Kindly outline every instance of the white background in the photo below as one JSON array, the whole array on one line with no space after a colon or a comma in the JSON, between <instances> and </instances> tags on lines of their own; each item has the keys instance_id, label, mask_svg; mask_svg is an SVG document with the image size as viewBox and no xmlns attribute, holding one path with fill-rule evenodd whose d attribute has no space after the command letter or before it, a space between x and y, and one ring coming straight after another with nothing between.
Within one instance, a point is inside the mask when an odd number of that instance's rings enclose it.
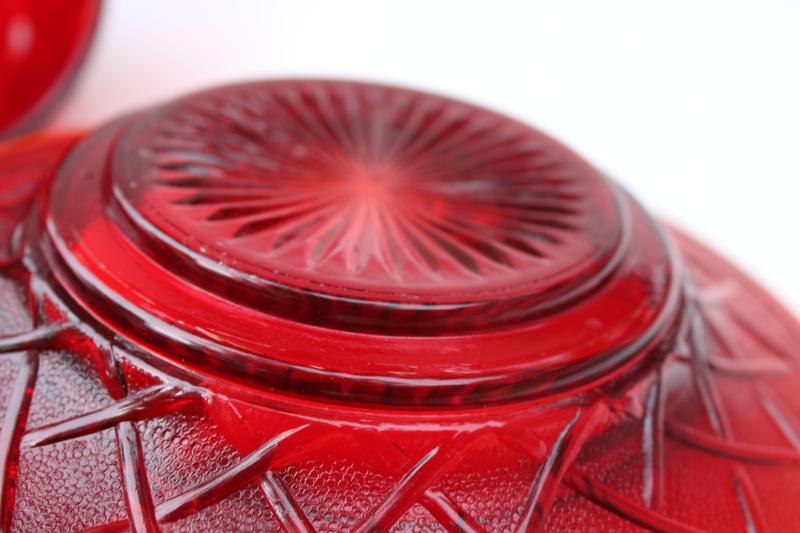
<instances>
[{"instance_id":1,"label":"white background","mask_svg":"<svg viewBox=\"0 0 800 533\"><path fill-rule=\"evenodd\" d=\"M313 76L365 79L408 85L470 100L521 118L557 136L630 189L655 212L705 239L751 272L798 313L800 304L800 1L581 1L523 2L407 1L399 2L291 1L107 0L99 35L84 73L56 122L67 127L96 121L185 92L231 81L268 77Z\"/></svg>"}]
</instances>

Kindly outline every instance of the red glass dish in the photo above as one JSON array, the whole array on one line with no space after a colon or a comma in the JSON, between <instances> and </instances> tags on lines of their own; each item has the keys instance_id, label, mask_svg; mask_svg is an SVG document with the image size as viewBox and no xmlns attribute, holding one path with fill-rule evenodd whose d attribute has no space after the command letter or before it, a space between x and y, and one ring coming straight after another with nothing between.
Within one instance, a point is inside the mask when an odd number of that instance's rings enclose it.
<instances>
[{"instance_id":1,"label":"red glass dish","mask_svg":"<svg viewBox=\"0 0 800 533\"><path fill-rule=\"evenodd\" d=\"M0 103L0 138L11 136L30 130L43 120L62 97L71 83L85 56L96 28L100 7L100 0L51 0L36 2L24 0L0 0Z\"/></svg>"},{"instance_id":2,"label":"red glass dish","mask_svg":"<svg viewBox=\"0 0 800 533\"><path fill-rule=\"evenodd\" d=\"M77 139L55 139L0 155L2 261L0 358L2 525L22 531L203 531L565 530L788 531L799 522L800 396L796 391L800 330L795 319L747 277L692 238L658 223L628 194L567 148L540 132L500 115L446 98L385 86L329 81L279 81L223 87L130 115Z\"/></svg>"}]
</instances>

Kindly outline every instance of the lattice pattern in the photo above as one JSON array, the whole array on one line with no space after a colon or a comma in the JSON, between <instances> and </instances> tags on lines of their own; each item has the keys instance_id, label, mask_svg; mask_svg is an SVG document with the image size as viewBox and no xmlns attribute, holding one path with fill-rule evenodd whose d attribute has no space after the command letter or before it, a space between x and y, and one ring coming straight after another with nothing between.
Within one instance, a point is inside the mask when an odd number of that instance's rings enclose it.
<instances>
[{"instance_id":1,"label":"lattice pattern","mask_svg":"<svg viewBox=\"0 0 800 533\"><path fill-rule=\"evenodd\" d=\"M726 459L743 526L749 531L766 531L769 524L747 465L761 463L800 465L800 431L794 411L778 398L763 379L791 375L795 361L771 338L748 326L748 320L725 305L730 297L713 285L693 296L696 311L688 318L675 353L648 379L639 411L630 408L625 416L640 424L642 450L640 499L635 499L600 481L576 466L586 445L613 405L603 401L573 408L573 414L552 443L507 441L507 435L492 431L452 435L416 458L408 458L395 444L384 439L384 461L403 466L390 490L351 529L358 532L388 530L415 505L422 505L447 531L486 531L480 517L467 514L452 496L442 490L440 482L453 466L483 446L501 443L539 464L523 506L516 510L516 529L530 531L545 528L549 512L564 486L634 525L665 531L698 531L702 530L666 512L667 440ZM56 301L46 285L28 273L18 262L4 266L4 275L26 286L34 330L0 337L0 354L17 360L16 377L10 388L0 436L0 502L2 530L11 530L20 447L42 447L113 428L128 519L102 525L95 530L153 532L227 498L249 484L257 485L276 522L285 530L295 532L314 531L314 526L275 468L274 459L282 450L313 447L312 440L323 439L310 422L279 431L229 468L175 496L156 504L150 487L137 421L161 417L204 402L201 389L174 379L130 393L111 342L68 319L55 323L45 310L45 301ZM88 345L99 363L101 378L114 402L102 408L37 427L27 428L26 419L35 390L40 353L47 350ZM786 446L757 445L737 440L718 380L719 376L734 377L755 390L763 412L785 438ZM666 412L667 377L671 368L689 367L710 431L670 418ZM723 320L734 321L753 343L773 350L769 356L746 357L721 334ZM722 355L706 344L713 341L726 350ZM701 279L698 286L710 286ZM538 451L547 446L544 456Z\"/></svg>"}]
</instances>

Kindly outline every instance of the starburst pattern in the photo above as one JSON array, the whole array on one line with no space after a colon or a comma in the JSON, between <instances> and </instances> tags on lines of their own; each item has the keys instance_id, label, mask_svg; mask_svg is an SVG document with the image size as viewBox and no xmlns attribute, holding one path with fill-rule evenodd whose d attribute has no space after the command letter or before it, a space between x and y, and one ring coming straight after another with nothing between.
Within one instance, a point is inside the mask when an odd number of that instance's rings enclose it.
<instances>
[{"instance_id":1,"label":"starburst pattern","mask_svg":"<svg viewBox=\"0 0 800 533\"><path fill-rule=\"evenodd\" d=\"M378 286L412 287L461 280L492 279L514 272L546 274L555 256L568 263L585 259L593 245L586 241L586 228L600 223L600 216L587 201L587 180L575 178L587 171L565 151L553 150L552 143L538 132L485 111L444 99L393 89L352 84L295 83L228 92L176 106L161 116L142 157L153 170L133 194L142 198L158 224L189 231L207 251L217 249L223 255L289 272L300 270L342 279L360 278Z\"/></svg>"}]
</instances>

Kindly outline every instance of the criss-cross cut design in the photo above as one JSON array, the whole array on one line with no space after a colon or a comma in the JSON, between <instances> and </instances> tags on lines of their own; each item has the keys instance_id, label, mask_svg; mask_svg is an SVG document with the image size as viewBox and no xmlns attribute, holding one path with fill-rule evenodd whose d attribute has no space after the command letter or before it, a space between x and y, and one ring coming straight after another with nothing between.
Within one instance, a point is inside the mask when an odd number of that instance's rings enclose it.
<instances>
[{"instance_id":1,"label":"criss-cross cut design","mask_svg":"<svg viewBox=\"0 0 800 533\"><path fill-rule=\"evenodd\" d=\"M642 488L639 502L592 477L576 464L598 425L608 418L610 404L600 401L576 407L552 442L520 442L494 430L451 435L418 457L410 457L383 436L385 466L398 465L396 482L351 529L359 532L388 530L415 505L421 505L447 531L488 531L481 517L466 513L455 498L443 491L441 482L456 464L485 446L505 446L539 464L522 505L515 510L515 528L522 531L541 530L563 486L619 517L658 531L702 531L665 513L665 439L729 460L730 478L746 527L754 531L767 531L766 518L746 465L765 462L800 464L800 440L795 418L761 378L791 373L791 361L784 358L745 357L720 334L724 321L734 321L749 329L748 320L733 311L720 312L728 298L718 290L704 284L694 298L696 311L686 321L676 351L652 375L644 393L641 413L624 414L640 425L642 449ZM26 285L34 330L0 337L0 355L16 358L18 365L0 435L2 525L6 530L12 525L18 460L21 449L41 447L113 428L128 519L100 525L95 530L151 532L225 499L250 483L256 483L275 520L288 532L311 532L318 517L309 517L273 466L274 458L287 450L305 446L321 436L312 421L279 431L229 467L174 496L155 503L143 457L141 438L136 422L165 416L204 402L202 391L187 383L174 379L129 393L114 353L121 348L69 320L54 323L43 311L43 301L54 297L44 284L19 264L4 265L3 274ZM40 352L88 345L99 363L100 377L114 401L103 407L38 427L27 427L25 421L35 390ZM716 375L735 376L754 386L764 412L786 438L787 447L762 446L735 440L722 394L716 381ZM665 385L670 369L681 366L691 369L711 433L666 416ZM782 353L772 340L751 328L746 331L754 341ZM725 356L708 349L708 341L725 348Z\"/></svg>"}]
</instances>

